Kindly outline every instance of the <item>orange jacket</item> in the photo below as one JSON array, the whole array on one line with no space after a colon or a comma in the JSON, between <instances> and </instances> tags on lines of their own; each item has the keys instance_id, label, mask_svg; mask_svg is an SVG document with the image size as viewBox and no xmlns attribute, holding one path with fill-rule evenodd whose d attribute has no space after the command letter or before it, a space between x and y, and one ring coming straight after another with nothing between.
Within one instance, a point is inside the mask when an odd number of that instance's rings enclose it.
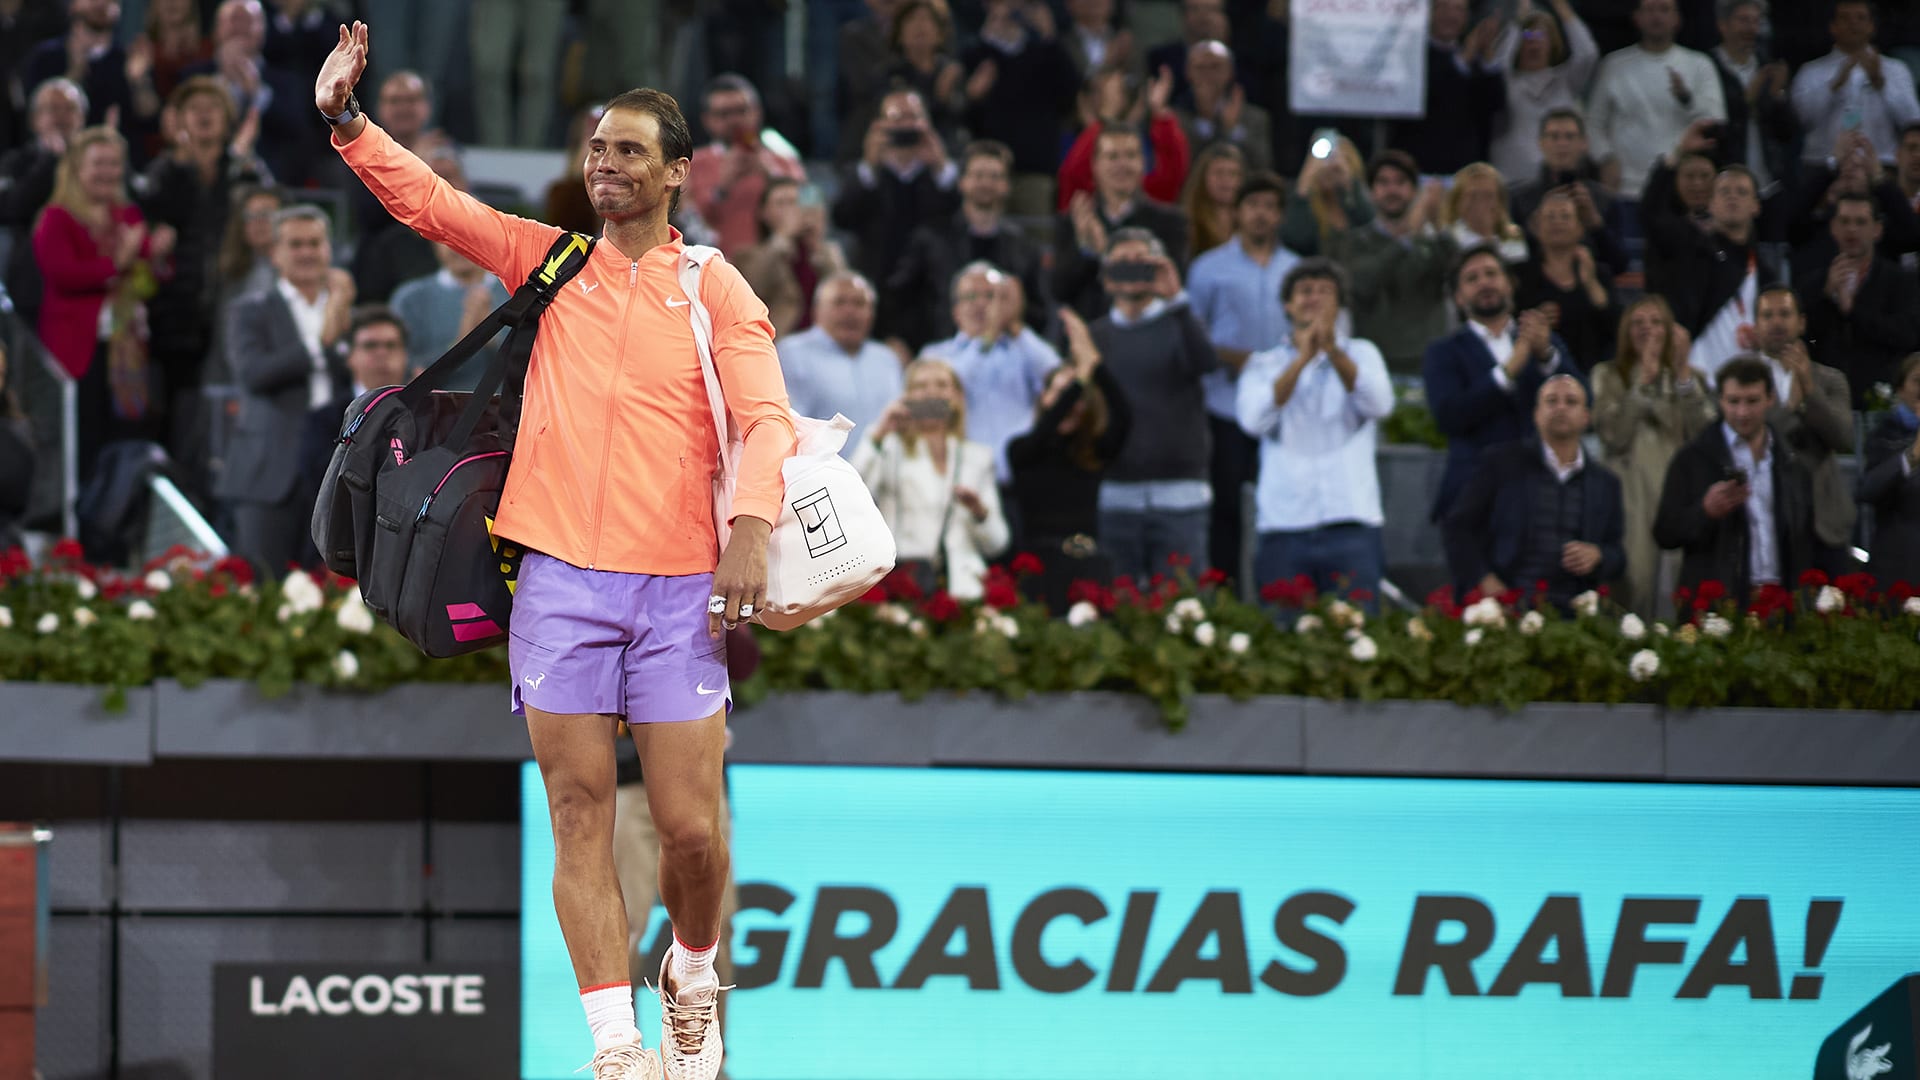
<instances>
[{"instance_id":1,"label":"orange jacket","mask_svg":"<svg viewBox=\"0 0 1920 1080\"><path fill-rule=\"evenodd\" d=\"M591 569L670 576L712 572L719 562L710 485L719 448L678 272L684 247L676 230L669 241L632 260L604 239L542 317L531 359L516 449L494 528L498 534L573 565ZM794 452L795 435L766 308L732 265L716 257L702 270L700 295L712 317L715 366L734 421L746 438L732 513L776 521L785 495L780 464ZM513 289L525 282L562 230L500 212L455 189L377 126L369 123L357 140L335 148L398 221L464 254Z\"/></svg>"}]
</instances>

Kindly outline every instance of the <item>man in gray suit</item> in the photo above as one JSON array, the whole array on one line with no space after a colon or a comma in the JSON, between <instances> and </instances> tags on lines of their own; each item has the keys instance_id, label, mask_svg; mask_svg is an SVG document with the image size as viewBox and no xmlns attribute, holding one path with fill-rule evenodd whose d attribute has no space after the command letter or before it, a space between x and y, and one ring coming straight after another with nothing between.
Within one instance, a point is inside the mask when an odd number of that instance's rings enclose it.
<instances>
[{"instance_id":1,"label":"man in gray suit","mask_svg":"<svg viewBox=\"0 0 1920 1080\"><path fill-rule=\"evenodd\" d=\"M1857 514L1852 485L1843 481L1835 455L1853 452L1854 428L1848 379L1839 369L1813 362L1803 338L1807 322L1794 289L1784 283L1763 288L1755 300L1755 333L1759 354L1773 372L1776 403L1767 416L1771 426L1800 456L1812 475L1814 502L1815 566L1833 577L1858 569L1851 554L1852 534Z\"/></svg>"},{"instance_id":2,"label":"man in gray suit","mask_svg":"<svg viewBox=\"0 0 1920 1080\"><path fill-rule=\"evenodd\" d=\"M279 276L271 288L236 299L229 307L226 343L232 372L242 392L240 409L216 495L230 503L235 527L234 552L252 562L262 574L277 577L307 552L305 536L314 494L299 483L301 438L309 411L333 400L344 387L344 371L337 349L348 329L355 294L351 275L331 265L330 222L319 208L304 204L280 211L274 218L271 259Z\"/></svg>"}]
</instances>

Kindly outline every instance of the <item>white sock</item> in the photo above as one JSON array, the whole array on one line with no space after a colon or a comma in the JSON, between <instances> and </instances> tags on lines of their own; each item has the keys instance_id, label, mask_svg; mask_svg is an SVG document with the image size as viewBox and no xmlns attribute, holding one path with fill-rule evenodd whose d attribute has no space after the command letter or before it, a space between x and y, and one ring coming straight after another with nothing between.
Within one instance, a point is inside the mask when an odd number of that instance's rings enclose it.
<instances>
[{"instance_id":1,"label":"white sock","mask_svg":"<svg viewBox=\"0 0 1920 1080\"><path fill-rule=\"evenodd\" d=\"M718 939L704 948L696 949L682 941L676 936L670 964L671 977L676 986L684 987L708 980L713 976L713 964L717 951Z\"/></svg>"},{"instance_id":2,"label":"white sock","mask_svg":"<svg viewBox=\"0 0 1920 1080\"><path fill-rule=\"evenodd\" d=\"M631 983L626 981L585 988L580 991L581 1000L594 1041L596 1053L612 1047L635 1041L639 1036L636 1022Z\"/></svg>"}]
</instances>

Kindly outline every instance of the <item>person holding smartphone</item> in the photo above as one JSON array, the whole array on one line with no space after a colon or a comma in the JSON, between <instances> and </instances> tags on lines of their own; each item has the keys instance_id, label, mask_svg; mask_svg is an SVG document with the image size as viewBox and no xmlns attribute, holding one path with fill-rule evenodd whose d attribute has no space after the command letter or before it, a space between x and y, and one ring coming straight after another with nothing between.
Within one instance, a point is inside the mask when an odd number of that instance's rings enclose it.
<instances>
[{"instance_id":1,"label":"person holding smartphone","mask_svg":"<svg viewBox=\"0 0 1920 1080\"><path fill-rule=\"evenodd\" d=\"M1715 375L1722 422L1704 429L1676 454L1668 469L1653 529L1657 546L1683 550L1679 586L1695 592L1703 581L1718 580L1735 603L1744 605L1755 589L1768 584L1795 586L1801 573L1813 565L1813 496L1810 476L1801 458L1767 423L1776 399L1773 374L1766 362L1748 354L1726 362Z\"/></svg>"},{"instance_id":2,"label":"person holding smartphone","mask_svg":"<svg viewBox=\"0 0 1920 1080\"><path fill-rule=\"evenodd\" d=\"M966 439L966 397L958 376L948 362L926 356L906 366L905 391L868 430L851 456L893 532L898 550L897 567L927 594L944 587L956 600L980 599L988 560L999 556L1009 544L1009 530L1000 504L992 448Z\"/></svg>"}]
</instances>

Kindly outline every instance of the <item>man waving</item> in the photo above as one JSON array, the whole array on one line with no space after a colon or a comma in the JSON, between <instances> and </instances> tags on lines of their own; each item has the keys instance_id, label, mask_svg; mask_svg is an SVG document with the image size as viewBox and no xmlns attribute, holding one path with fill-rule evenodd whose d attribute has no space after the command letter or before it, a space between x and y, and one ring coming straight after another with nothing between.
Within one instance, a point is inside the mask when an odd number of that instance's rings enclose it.
<instances>
[{"instance_id":1,"label":"man waving","mask_svg":"<svg viewBox=\"0 0 1920 1080\"><path fill-rule=\"evenodd\" d=\"M605 229L588 262L545 313L531 358L514 460L501 498L495 532L524 546L509 649L514 710L524 713L547 793L555 845L554 900L596 1046L594 1080L659 1080L663 1063L667 1080L714 1080L722 1058L714 961L729 854L720 819L725 716L731 704L722 628L750 616L765 599L768 537L784 496L780 468L795 438L766 308L731 265L714 258L700 276L699 298L713 316L712 354L732 418L745 436L730 543L719 552L709 484L719 448L679 274L685 255L681 235L667 223L689 175L691 139L678 103L660 91L636 88L610 100L587 146L582 179ZM333 146L396 220L468 257L511 287L525 280L561 233L552 227L499 212L454 189L362 114L351 92L367 64L368 28L357 22L342 31L316 82L316 103L333 128ZM625 955L628 931L612 856L615 797L614 739L621 719L631 725L662 850L659 886L676 935L661 972L664 1054L641 1049Z\"/></svg>"}]
</instances>

